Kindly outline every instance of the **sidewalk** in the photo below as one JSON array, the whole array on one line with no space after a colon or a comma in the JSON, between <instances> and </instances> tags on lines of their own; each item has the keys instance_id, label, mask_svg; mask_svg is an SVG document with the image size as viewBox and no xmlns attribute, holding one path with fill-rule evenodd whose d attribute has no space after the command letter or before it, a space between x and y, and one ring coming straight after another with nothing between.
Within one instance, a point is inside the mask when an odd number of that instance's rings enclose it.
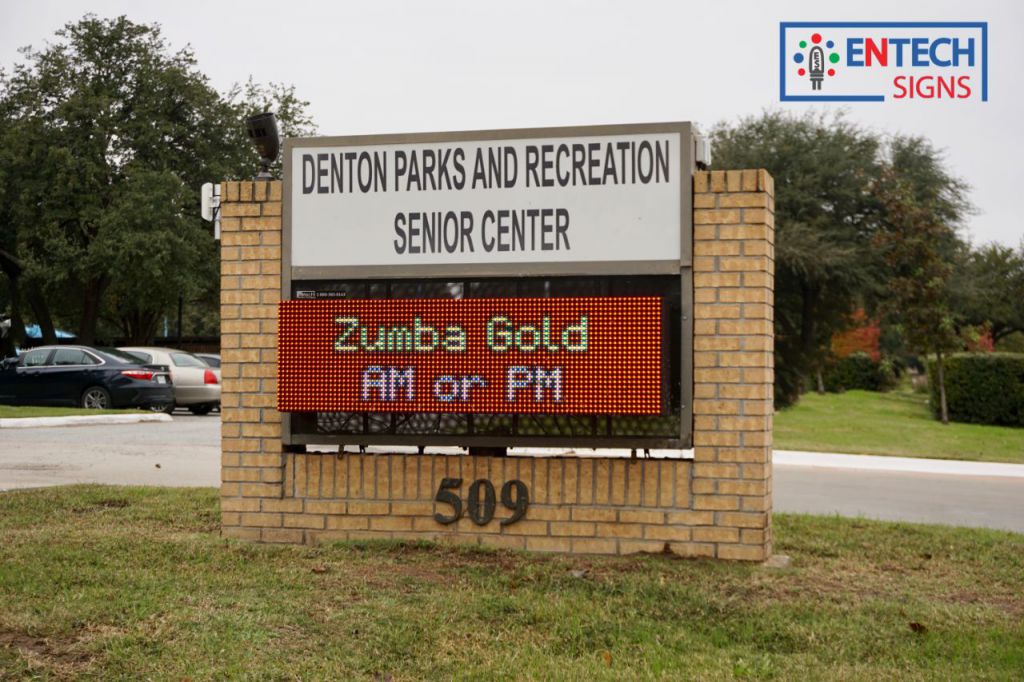
<instances>
[{"instance_id":1,"label":"sidewalk","mask_svg":"<svg viewBox=\"0 0 1024 682\"><path fill-rule=\"evenodd\" d=\"M1024 478L1024 465L1004 463L867 455L776 450L773 454L773 464L785 466L899 472L967 476Z\"/></svg>"},{"instance_id":2,"label":"sidewalk","mask_svg":"<svg viewBox=\"0 0 1024 682\"><path fill-rule=\"evenodd\" d=\"M105 425L132 424L148 422L172 422L172 417L168 414L163 413L141 412L137 414L123 414L50 417L26 417L0 418L0 429L46 428L51 427Z\"/></svg>"}]
</instances>

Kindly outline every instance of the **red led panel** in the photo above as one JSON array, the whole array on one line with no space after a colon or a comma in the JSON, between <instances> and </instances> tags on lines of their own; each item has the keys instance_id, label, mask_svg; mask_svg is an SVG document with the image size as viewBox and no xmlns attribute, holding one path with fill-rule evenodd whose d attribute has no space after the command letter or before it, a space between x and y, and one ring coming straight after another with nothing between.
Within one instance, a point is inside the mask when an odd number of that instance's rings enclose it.
<instances>
[{"instance_id":1,"label":"red led panel","mask_svg":"<svg viewBox=\"0 0 1024 682\"><path fill-rule=\"evenodd\" d=\"M662 374L661 299L657 297L584 297L564 298L337 300L292 300L279 303L278 410L294 412L317 411L615 414L659 414L662 410Z\"/></svg>"}]
</instances>

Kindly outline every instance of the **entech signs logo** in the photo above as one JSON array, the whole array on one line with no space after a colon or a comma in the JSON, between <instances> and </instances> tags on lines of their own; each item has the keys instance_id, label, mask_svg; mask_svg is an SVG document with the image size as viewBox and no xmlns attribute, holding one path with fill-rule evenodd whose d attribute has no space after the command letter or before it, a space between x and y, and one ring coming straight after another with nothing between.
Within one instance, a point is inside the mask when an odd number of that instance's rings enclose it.
<instances>
[{"instance_id":1,"label":"entech signs logo","mask_svg":"<svg viewBox=\"0 0 1024 682\"><path fill-rule=\"evenodd\" d=\"M988 101L987 22L780 22L780 100L785 101L804 101L964 100Z\"/></svg>"}]
</instances>

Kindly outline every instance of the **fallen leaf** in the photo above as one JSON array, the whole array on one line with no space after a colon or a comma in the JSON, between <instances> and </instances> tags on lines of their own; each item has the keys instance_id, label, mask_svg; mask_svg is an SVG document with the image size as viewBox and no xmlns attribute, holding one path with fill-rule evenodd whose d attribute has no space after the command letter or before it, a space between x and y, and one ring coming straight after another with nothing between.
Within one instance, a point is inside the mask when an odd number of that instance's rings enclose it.
<instances>
[{"instance_id":1,"label":"fallen leaf","mask_svg":"<svg viewBox=\"0 0 1024 682\"><path fill-rule=\"evenodd\" d=\"M316 574L322 574L328 572L328 567L324 565L316 565L311 568L312 572Z\"/></svg>"},{"instance_id":2,"label":"fallen leaf","mask_svg":"<svg viewBox=\"0 0 1024 682\"><path fill-rule=\"evenodd\" d=\"M610 667L612 664L612 654L608 651L602 651L602 657L605 665Z\"/></svg>"},{"instance_id":3,"label":"fallen leaf","mask_svg":"<svg viewBox=\"0 0 1024 682\"><path fill-rule=\"evenodd\" d=\"M918 622L910 622L909 626L912 631L919 634L923 634L927 632L928 628L924 625Z\"/></svg>"},{"instance_id":4,"label":"fallen leaf","mask_svg":"<svg viewBox=\"0 0 1024 682\"><path fill-rule=\"evenodd\" d=\"M571 570L570 573L572 577L581 579L586 578L589 572L589 569L578 569L574 570Z\"/></svg>"},{"instance_id":5,"label":"fallen leaf","mask_svg":"<svg viewBox=\"0 0 1024 682\"><path fill-rule=\"evenodd\" d=\"M155 466L155 468L160 469L161 467L162 466L158 463L156 463Z\"/></svg>"}]
</instances>

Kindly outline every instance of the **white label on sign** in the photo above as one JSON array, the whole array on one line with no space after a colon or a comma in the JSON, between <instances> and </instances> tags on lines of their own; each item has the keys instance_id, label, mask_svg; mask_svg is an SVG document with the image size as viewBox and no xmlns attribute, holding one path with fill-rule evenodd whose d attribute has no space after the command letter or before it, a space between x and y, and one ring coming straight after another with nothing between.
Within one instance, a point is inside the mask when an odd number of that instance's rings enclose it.
<instances>
[{"instance_id":1,"label":"white label on sign","mask_svg":"<svg viewBox=\"0 0 1024 682\"><path fill-rule=\"evenodd\" d=\"M534 139L327 147L295 147L291 153L291 257L293 266L397 265L673 260L680 257L681 168L679 132Z\"/></svg>"}]
</instances>

